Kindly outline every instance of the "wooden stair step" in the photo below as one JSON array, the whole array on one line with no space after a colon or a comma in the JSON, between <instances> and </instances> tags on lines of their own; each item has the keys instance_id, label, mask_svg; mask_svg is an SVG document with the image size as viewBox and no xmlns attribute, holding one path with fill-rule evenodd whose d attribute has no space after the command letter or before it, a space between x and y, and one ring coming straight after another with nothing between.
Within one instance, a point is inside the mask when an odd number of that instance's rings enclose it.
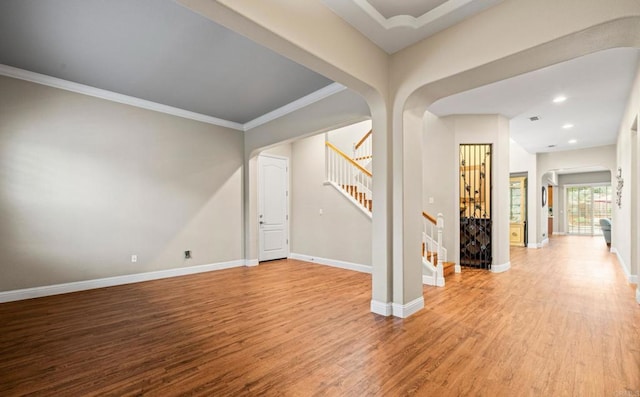
<instances>
[{"instance_id":1,"label":"wooden stair step","mask_svg":"<svg viewBox=\"0 0 640 397\"><path fill-rule=\"evenodd\" d=\"M455 263L453 262L443 262L443 273L444 277L446 277L455 273Z\"/></svg>"},{"instance_id":2,"label":"wooden stair step","mask_svg":"<svg viewBox=\"0 0 640 397\"><path fill-rule=\"evenodd\" d=\"M345 185L341 185L343 190L353 197L353 198L370 211L372 211L372 199L366 199L366 196L364 192L359 192L357 186L353 185Z\"/></svg>"}]
</instances>

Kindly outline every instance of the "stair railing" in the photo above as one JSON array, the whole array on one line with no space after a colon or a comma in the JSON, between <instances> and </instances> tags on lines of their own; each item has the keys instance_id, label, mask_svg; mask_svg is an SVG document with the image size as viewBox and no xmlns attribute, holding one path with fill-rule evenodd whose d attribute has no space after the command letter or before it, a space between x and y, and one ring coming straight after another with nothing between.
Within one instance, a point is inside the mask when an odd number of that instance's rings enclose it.
<instances>
[{"instance_id":1,"label":"stair railing","mask_svg":"<svg viewBox=\"0 0 640 397\"><path fill-rule=\"evenodd\" d=\"M372 159L372 130L369 130L358 142L354 144L353 153L353 159L360 164Z\"/></svg>"},{"instance_id":2,"label":"stair railing","mask_svg":"<svg viewBox=\"0 0 640 397\"><path fill-rule=\"evenodd\" d=\"M435 285L444 286L444 264L447 260L447 250L443 246L442 241L444 229L444 216L439 212L435 218L423 211L423 248L424 246L423 258L428 269L434 273L434 277ZM437 258L434 262L434 257Z\"/></svg>"},{"instance_id":3,"label":"stair railing","mask_svg":"<svg viewBox=\"0 0 640 397\"><path fill-rule=\"evenodd\" d=\"M371 214L372 185L372 173L359 164L327 140L325 153L326 155L326 168L327 180L343 193L362 209L369 214Z\"/></svg>"}]
</instances>

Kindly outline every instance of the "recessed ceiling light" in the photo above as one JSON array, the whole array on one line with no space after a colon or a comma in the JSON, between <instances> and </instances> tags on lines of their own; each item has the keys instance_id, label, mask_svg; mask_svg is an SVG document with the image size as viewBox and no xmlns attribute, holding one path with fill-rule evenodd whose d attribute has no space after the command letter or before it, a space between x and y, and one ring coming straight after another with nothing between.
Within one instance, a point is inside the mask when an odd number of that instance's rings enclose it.
<instances>
[{"instance_id":1,"label":"recessed ceiling light","mask_svg":"<svg viewBox=\"0 0 640 397\"><path fill-rule=\"evenodd\" d=\"M538 121L540 119L539 116L531 116L533 117L529 117L529 120L533 122L534 121Z\"/></svg>"},{"instance_id":2,"label":"recessed ceiling light","mask_svg":"<svg viewBox=\"0 0 640 397\"><path fill-rule=\"evenodd\" d=\"M553 103L561 103L565 101L566 101L567 97L563 96L558 96L553 99Z\"/></svg>"},{"instance_id":3,"label":"recessed ceiling light","mask_svg":"<svg viewBox=\"0 0 640 397\"><path fill-rule=\"evenodd\" d=\"M564 129L569 129L574 127L574 125L569 123L565 124L561 127Z\"/></svg>"},{"instance_id":4,"label":"recessed ceiling light","mask_svg":"<svg viewBox=\"0 0 640 397\"><path fill-rule=\"evenodd\" d=\"M554 144L549 145L547 147L549 148L553 148L557 146Z\"/></svg>"},{"instance_id":5,"label":"recessed ceiling light","mask_svg":"<svg viewBox=\"0 0 640 397\"><path fill-rule=\"evenodd\" d=\"M576 139L572 139L568 141L569 144L573 144L577 143L577 140Z\"/></svg>"}]
</instances>

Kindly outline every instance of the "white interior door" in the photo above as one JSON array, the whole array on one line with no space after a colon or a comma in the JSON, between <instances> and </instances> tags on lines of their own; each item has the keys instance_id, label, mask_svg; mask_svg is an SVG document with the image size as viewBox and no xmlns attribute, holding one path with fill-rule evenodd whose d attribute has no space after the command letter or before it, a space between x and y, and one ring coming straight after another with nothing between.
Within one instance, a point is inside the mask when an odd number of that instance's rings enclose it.
<instances>
[{"instance_id":1,"label":"white interior door","mask_svg":"<svg viewBox=\"0 0 640 397\"><path fill-rule=\"evenodd\" d=\"M259 232L259 260L263 261L289 257L288 232L288 159L284 158L261 155L258 159L258 198L259 206L258 210Z\"/></svg>"}]
</instances>

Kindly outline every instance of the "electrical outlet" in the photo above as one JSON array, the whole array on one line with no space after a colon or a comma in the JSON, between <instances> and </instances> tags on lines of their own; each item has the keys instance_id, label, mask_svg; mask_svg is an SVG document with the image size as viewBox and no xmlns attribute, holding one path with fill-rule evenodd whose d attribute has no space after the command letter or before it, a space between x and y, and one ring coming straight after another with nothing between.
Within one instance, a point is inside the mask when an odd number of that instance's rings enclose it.
<instances>
[{"instance_id":1,"label":"electrical outlet","mask_svg":"<svg viewBox=\"0 0 640 397\"><path fill-rule=\"evenodd\" d=\"M186 250L185 252L184 250L184 258L187 259L191 259L191 252L190 250Z\"/></svg>"},{"instance_id":2,"label":"electrical outlet","mask_svg":"<svg viewBox=\"0 0 640 397\"><path fill-rule=\"evenodd\" d=\"M131 262L133 263L137 262L138 258L138 256L134 254L132 255L131 256Z\"/></svg>"}]
</instances>

